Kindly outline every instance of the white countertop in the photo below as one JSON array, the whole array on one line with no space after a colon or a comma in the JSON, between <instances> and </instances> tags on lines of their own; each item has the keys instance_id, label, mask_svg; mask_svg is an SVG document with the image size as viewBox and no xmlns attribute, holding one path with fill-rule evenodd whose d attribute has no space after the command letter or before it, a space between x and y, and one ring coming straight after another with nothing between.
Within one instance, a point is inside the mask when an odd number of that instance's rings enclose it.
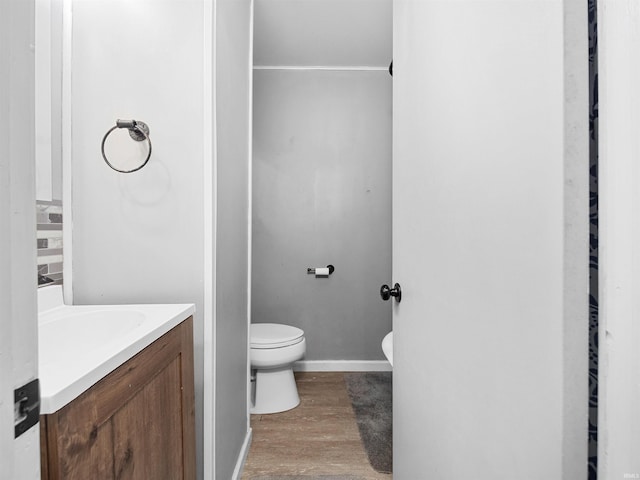
<instances>
[{"instance_id":1,"label":"white countertop","mask_svg":"<svg viewBox=\"0 0 640 480\"><path fill-rule=\"evenodd\" d=\"M196 307L192 304L174 304L71 306L62 304L62 293L59 286L41 288L39 294L39 373L41 393L41 414L54 413L104 377L194 313Z\"/></svg>"}]
</instances>

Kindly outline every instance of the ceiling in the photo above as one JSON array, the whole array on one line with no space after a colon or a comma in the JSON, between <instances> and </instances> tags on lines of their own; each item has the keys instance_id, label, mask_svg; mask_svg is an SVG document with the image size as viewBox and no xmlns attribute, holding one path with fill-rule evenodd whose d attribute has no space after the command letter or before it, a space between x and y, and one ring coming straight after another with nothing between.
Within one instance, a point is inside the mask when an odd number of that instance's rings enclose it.
<instances>
[{"instance_id":1,"label":"ceiling","mask_svg":"<svg viewBox=\"0 0 640 480\"><path fill-rule=\"evenodd\" d=\"M392 57L392 0L255 0L254 35L254 66L316 66L339 67L388 67Z\"/></svg>"}]
</instances>

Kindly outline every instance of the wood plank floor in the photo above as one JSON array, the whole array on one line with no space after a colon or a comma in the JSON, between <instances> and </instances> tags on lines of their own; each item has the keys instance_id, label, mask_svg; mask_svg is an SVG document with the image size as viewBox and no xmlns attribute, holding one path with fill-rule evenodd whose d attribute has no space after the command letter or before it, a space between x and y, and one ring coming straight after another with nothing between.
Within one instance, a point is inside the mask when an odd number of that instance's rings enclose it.
<instances>
[{"instance_id":1,"label":"wood plank floor","mask_svg":"<svg viewBox=\"0 0 640 480\"><path fill-rule=\"evenodd\" d=\"M283 413L267 415L251 415L253 438L241 480L251 480L255 477L270 475L350 475L359 476L367 480L390 480L393 476L376 472L370 465L361 442L356 421L347 391L343 372L297 372L296 377L301 403L297 408Z\"/></svg>"}]
</instances>

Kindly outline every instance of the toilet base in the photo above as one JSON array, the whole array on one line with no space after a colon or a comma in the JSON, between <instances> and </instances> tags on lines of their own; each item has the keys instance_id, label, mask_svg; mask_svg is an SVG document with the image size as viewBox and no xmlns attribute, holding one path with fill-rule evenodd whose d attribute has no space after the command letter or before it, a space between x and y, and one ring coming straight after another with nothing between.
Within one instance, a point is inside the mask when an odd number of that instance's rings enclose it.
<instances>
[{"instance_id":1,"label":"toilet base","mask_svg":"<svg viewBox=\"0 0 640 480\"><path fill-rule=\"evenodd\" d=\"M255 391L254 400L251 406L251 414L267 414L283 412L294 408L299 405L300 401L293 373L292 366L272 369L260 369L256 370Z\"/></svg>"}]
</instances>

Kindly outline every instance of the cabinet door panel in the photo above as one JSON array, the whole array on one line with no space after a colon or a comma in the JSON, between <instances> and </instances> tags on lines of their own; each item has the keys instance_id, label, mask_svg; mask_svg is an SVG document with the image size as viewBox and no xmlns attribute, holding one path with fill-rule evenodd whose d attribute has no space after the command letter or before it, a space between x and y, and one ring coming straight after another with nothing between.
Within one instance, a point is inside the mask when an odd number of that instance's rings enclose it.
<instances>
[{"instance_id":1,"label":"cabinet door panel","mask_svg":"<svg viewBox=\"0 0 640 480\"><path fill-rule=\"evenodd\" d=\"M141 391L113 416L115 478L119 480L147 478L167 478L176 479L183 478L182 465L182 419L180 377L180 358L178 357L145 386Z\"/></svg>"},{"instance_id":2,"label":"cabinet door panel","mask_svg":"<svg viewBox=\"0 0 640 480\"><path fill-rule=\"evenodd\" d=\"M55 471L59 473L59 478L84 480L91 478L113 478L113 437L112 426L110 422L99 425L96 419L96 410L91 408L76 408L62 411L58 417L57 440L58 453L57 458L58 464Z\"/></svg>"}]
</instances>

